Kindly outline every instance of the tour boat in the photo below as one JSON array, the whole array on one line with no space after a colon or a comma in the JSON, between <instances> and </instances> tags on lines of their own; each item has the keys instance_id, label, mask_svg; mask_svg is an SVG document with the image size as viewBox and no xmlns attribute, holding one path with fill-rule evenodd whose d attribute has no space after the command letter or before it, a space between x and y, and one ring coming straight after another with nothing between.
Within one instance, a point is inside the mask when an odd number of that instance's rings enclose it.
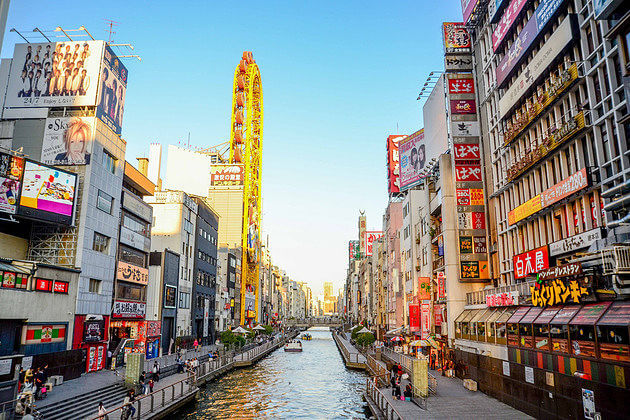
<instances>
[{"instance_id":1,"label":"tour boat","mask_svg":"<svg viewBox=\"0 0 630 420\"><path fill-rule=\"evenodd\" d=\"M304 334L302 334L301 339L308 341L312 339L312 336L310 334L306 333Z\"/></svg>"},{"instance_id":2,"label":"tour boat","mask_svg":"<svg viewBox=\"0 0 630 420\"><path fill-rule=\"evenodd\" d=\"M285 344L284 349L285 352L302 352L302 345L300 341L291 340Z\"/></svg>"}]
</instances>

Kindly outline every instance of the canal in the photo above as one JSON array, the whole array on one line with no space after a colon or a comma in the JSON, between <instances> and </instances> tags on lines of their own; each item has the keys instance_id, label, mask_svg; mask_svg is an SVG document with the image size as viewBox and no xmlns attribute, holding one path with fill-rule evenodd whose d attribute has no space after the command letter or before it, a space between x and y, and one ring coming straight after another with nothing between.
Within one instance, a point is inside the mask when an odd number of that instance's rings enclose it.
<instances>
[{"instance_id":1,"label":"canal","mask_svg":"<svg viewBox=\"0 0 630 420\"><path fill-rule=\"evenodd\" d=\"M338 418L367 418L370 413L362 399L362 393L365 388L366 375L362 372L346 369L328 328L313 328L308 331L314 338L310 341L303 341L303 353L287 353L281 348L251 367L233 371L202 388L198 402L179 412L177 419L219 419L286 418L329 419Z\"/></svg>"}]
</instances>

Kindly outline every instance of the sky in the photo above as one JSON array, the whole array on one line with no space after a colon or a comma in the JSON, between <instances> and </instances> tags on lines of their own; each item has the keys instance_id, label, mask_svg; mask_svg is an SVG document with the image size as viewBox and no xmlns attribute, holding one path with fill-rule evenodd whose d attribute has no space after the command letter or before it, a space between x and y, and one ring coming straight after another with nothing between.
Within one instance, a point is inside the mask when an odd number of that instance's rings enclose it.
<instances>
[{"instance_id":1,"label":"sky","mask_svg":"<svg viewBox=\"0 0 630 420\"><path fill-rule=\"evenodd\" d=\"M129 74L122 136L127 142L127 160L135 165L137 156L147 156L150 142L167 144L187 143L189 133L191 147L209 147L229 140L233 75L243 51L252 51L261 72L264 101L263 161L263 234L268 236L273 261L293 279L308 282L316 295L322 293L324 281L332 281L336 290L344 284L348 262L348 240L357 239L359 210L366 211L368 230L380 230L387 199L385 138L391 134L408 134L422 128L422 110L416 98L430 71L443 70L441 27L442 21L462 21L460 0L436 2L428 0L394 1L239 1L140 1L76 2L29 0L11 1L1 55L2 59L12 57L14 43L23 42L11 27L30 37L35 27L45 30L85 27L97 39L108 39L106 18L118 22L112 39L117 43L131 43L142 60L126 59Z\"/></svg>"}]
</instances>

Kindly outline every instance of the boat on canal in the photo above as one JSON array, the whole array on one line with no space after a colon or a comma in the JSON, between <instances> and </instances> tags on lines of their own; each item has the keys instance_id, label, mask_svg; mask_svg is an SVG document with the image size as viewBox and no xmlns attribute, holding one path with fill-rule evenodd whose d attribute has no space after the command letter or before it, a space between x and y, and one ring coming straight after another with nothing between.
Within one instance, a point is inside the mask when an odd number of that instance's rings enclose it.
<instances>
[{"instance_id":1,"label":"boat on canal","mask_svg":"<svg viewBox=\"0 0 630 420\"><path fill-rule=\"evenodd\" d=\"M301 339L306 341L310 341L312 338L312 336L308 333L304 333L303 335L302 333Z\"/></svg>"},{"instance_id":2,"label":"boat on canal","mask_svg":"<svg viewBox=\"0 0 630 420\"><path fill-rule=\"evenodd\" d=\"M291 340L285 344L284 349L285 352L302 352L302 343L298 340Z\"/></svg>"}]
</instances>

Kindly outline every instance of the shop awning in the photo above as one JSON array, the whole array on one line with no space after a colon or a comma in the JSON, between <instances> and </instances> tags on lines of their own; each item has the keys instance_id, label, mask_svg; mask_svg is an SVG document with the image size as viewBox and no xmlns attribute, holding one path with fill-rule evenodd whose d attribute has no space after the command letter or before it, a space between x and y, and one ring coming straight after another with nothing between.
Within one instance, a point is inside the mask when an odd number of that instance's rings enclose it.
<instances>
[{"instance_id":1,"label":"shop awning","mask_svg":"<svg viewBox=\"0 0 630 420\"><path fill-rule=\"evenodd\" d=\"M505 309L504 308L501 308L497 309L489 310L490 313L487 319L486 318L486 322L495 322L505 311Z\"/></svg>"},{"instance_id":2,"label":"shop awning","mask_svg":"<svg viewBox=\"0 0 630 420\"><path fill-rule=\"evenodd\" d=\"M469 322L478 314L485 310L474 309L470 311L470 313L464 318L463 318L461 322Z\"/></svg>"},{"instance_id":3,"label":"shop awning","mask_svg":"<svg viewBox=\"0 0 630 420\"><path fill-rule=\"evenodd\" d=\"M4 271L15 272L17 273L30 275L31 273L29 270L22 267L15 266L11 264L3 262L0 262L0 271Z\"/></svg>"},{"instance_id":4,"label":"shop awning","mask_svg":"<svg viewBox=\"0 0 630 420\"><path fill-rule=\"evenodd\" d=\"M529 311L531 307L519 307L508 320L507 323L519 323L519 322L523 317Z\"/></svg>"},{"instance_id":5,"label":"shop awning","mask_svg":"<svg viewBox=\"0 0 630 420\"><path fill-rule=\"evenodd\" d=\"M482 320L482 318L487 318L486 314L487 314L491 311L482 309L481 310L477 310L477 313L473 316L475 317L471 318L470 322L481 322Z\"/></svg>"},{"instance_id":6,"label":"shop awning","mask_svg":"<svg viewBox=\"0 0 630 420\"><path fill-rule=\"evenodd\" d=\"M550 324L559 325L568 324L582 306L578 305L568 305L563 307L562 307L551 321Z\"/></svg>"},{"instance_id":7,"label":"shop awning","mask_svg":"<svg viewBox=\"0 0 630 420\"><path fill-rule=\"evenodd\" d=\"M630 325L630 301L620 301L613 303L599 321L596 325L615 326L626 326Z\"/></svg>"},{"instance_id":8,"label":"shop awning","mask_svg":"<svg viewBox=\"0 0 630 420\"><path fill-rule=\"evenodd\" d=\"M454 322L456 323L458 322L462 322L464 318L468 316L471 312L471 310L464 310L464 311L460 313L458 317L456 318Z\"/></svg>"},{"instance_id":9,"label":"shop awning","mask_svg":"<svg viewBox=\"0 0 630 420\"><path fill-rule=\"evenodd\" d=\"M543 310L533 323L536 324L548 324L560 310L563 307L559 306L554 306L552 307L548 307Z\"/></svg>"},{"instance_id":10,"label":"shop awning","mask_svg":"<svg viewBox=\"0 0 630 420\"><path fill-rule=\"evenodd\" d=\"M505 309L505 311L496 319L495 323L506 323L511 317L517 309L516 307L509 307Z\"/></svg>"},{"instance_id":11,"label":"shop awning","mask_svg":"<svg viewBox=\"0 0 630 420\"><path fill-rule=\"evenodd\" d=\"M543 308L539 307L532 307L527 313L526 315L522 317L519 323L527 324L531 324L539 315L542 312Z\"/></svg>"},{"instance_id":12,"label":"shop awning","mask_svg":"<svg viewBox=\"0 0 630 420\"><path fill-rule=\"evenodd\" d=\"M608 308L611 304L611 302L599 302L601 303L596 303L584 305L580 310L570 322L569 325L595 325L600 318L603 314Z\"/></svg>"},{"instance_id":13,"label":"shop awning","mask_svg":"<svg viewBox=\"0 0 630 420\"><path fill-rule=\"evenodd\" d=\"M401 327L395 328L386 332L386 335L393 335L400 334L402 332L403 328L402 325Z\"/></svg>"},{"instance_id":14,"label":"shop awning","mask_svg":"<svg viewBox=\"0 0 630 420\"><path fill-rule=\"evenodd\" d=\"M426 340L415 340L411 342L408 344L411 346L417 347L420 346L428 346L428 344Z\"/></svg>"}]
</instances>

